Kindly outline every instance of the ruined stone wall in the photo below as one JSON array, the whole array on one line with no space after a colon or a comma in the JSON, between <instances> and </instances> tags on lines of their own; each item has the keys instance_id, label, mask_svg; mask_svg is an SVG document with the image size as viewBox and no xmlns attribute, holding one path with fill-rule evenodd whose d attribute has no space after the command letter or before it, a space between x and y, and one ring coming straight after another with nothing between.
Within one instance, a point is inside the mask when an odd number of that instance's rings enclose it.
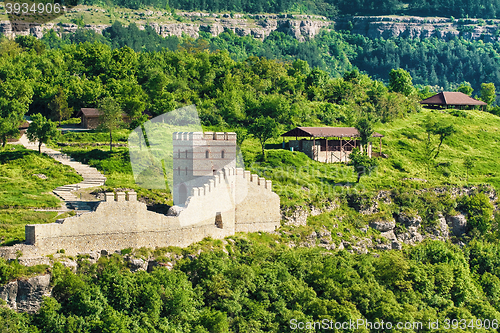
<instances>
[{"instance_id":1,"label":"ruined stone wall","mask_svg":"<svg viewBox=\"0 0 500 333\"><path fill-rule=\"evenodd\" d=\"M209 236L218 240L239 231L272 231L279 227L281 218L279 200L279 196L271 191L271 182L243 170L234 168L225 168L212 178L203 187L193 188L185 208L179 207L179 211L171 216L148 211L146 205L136 200L136 192L118 192L116 196L112 193L106 193L106 200L100 203L94 212L68 218L58 223L26 225L26 243L35 247L38 255L52 254L63 248L67 255L104 250L114 251L126 248L135 248L146 247L151 248L173 246L185 247Z\"/></svg>"},{"instance_id":2,"label":"ruined stone wall","mask_svg":"<svg viewBox=\"0 0 500 333\"><path fill-rule=\"evenodd\" d=\"M236 193L236 199L235 216L236 220L235 227L235 232L242 232L273 231L279 227L281 218L280 205L280 199L278 195L272 191L272 182L255 174L251 175L249 171L243 171L243 169L236 169L236 189L247 189L246 193ZM245 195L244 199L237 197Z\"/></svg>"}]
</instances>

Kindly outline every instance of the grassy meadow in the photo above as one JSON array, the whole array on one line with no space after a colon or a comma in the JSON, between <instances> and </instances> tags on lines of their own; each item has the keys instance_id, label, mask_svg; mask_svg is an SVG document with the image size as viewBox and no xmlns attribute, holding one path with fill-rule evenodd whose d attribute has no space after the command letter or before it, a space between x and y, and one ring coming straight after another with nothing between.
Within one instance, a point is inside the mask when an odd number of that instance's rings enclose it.
<instances>
[{"instance_id":1,"label":"grassy meadow","mask_svg":"<svg viewBox=\"0 0 500 333\"><path fill-rule=\"evenodd\" d=\"M60 163L45 155L40 155L37 151L28 150L20 145L8 145L0 151L0 245L6 245L24 241L24 225L36 223L53 223L59 215L56 211L37 211L33 209L54 209L60 207L61 201L52 194L52 190L61 185L77 183L82 181L82 177L71 168ZM36 175L45 175L47 179L42 179Z\"/></svg>"},{"instance_id":2,"label":"grassy meadow","mask_svg":"<svg viewBox=\"0 0 500 333\"><path fill-rule=\"evenodd\" d=\"M273 181L274 191L280 195L282 207L294 207L298 205L321 207L328 206L347 194L371 193L383 189L407 188L412 189L439 186L467 186L464 158L470 155L474 160L474 166L469 172L469 184L490 184L500 189L500 149L498 142L500 135L500 118L489 113L474 110L461 112L441 110L424 110L392 122L384 124L374 124L374 130L384 135L382 151L388 158L378 158L378 167L369 175L363 176L358 184L352 167L340 163L328 164L312 161L304 153L281 150L266 150L266 160L261 160L260 145L256 139L249 137L242 143L242 151L247 169ZM24 224L53 222L58 213L50 212L33 212L34 208L57 207L61 202L50 193L57 186L79 182L82 178L67 167L35 152L27 150L20 146L7 146L0 154L0 244L24 240ZM108 133L89 132L85 133L67 133L59 137L58 141L67 145L58 148L82 162L95 167L107 176L106 188L134 188L147 203L172 204L172 197L168 190L142 188L135 183L127 147L114 147L111 153L107 145L95 145L108 143ZM425 153L426 134L422 124L430 114L438 120L453 123L457 132L444 140L438 158L429 158ZM114 133L113 142L123 144L127 142L130 131L123 129ZM339 213L349 217L354 221L358 215L348 210ZM438 144L438 137L434 135L431 142L435 149ZM46 180L33 175L38 173L48 175ZM378 139L373 143L374 151L378 151ZM276 138L268 143L280 143L282 138ZM323 222L330 219L324 215ZM215 127L204 130L217 130Z\"/></svg>"}]
</instances>

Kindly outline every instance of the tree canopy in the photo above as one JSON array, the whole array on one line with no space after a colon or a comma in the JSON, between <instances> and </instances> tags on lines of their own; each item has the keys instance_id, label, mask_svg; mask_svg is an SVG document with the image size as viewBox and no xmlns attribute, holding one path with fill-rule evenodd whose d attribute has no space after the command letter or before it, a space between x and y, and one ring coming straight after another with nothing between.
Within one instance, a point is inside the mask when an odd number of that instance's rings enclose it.
<instances>
[{"instance_id":1,"label":"tree canopy","mask_svg":"<svg viewBox=\"0 0 500 333\"><path fill-rule=\"evenodd\" d=\"M50 140L56 138L58 134L58 131L55 123L50 120L46 119L43 115L39 114L35 114L31 116L32 120L29 126L26 134L29 140L33 142L38 141L38 145L39 153L41 153L41 146L46 143Z\"/></svg>"}]
</instances>

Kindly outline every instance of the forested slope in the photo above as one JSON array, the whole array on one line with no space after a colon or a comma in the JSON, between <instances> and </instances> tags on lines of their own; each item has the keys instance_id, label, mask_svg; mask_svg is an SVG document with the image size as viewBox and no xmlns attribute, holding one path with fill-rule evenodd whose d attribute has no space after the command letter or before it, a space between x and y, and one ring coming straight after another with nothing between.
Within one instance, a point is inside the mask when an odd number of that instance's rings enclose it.
<instances>
[{"instance_id":1,"label":"forested slope","mask_svg":"<svg viewBox=\"0 0 500 333\"><path fill-rule=\"evenodd\" d=\"M401 1L395 0L356 0L352 1L344 0L323 0L319 1L305 0L296 1L286 0L271 1L257 0L231 0L227 1L209 0L117 0L113 0L112 5L135 9L148 6L152 6L163 9L168 7L181 10L217 12L226 11L249 13L274 13L293 12L325 15L331 17L339 15L381 15L404 14L427 16L442 16L447 17L454 16L458 18L467 17L498 18L500 14L500 2L497 0L475 1L458 0L450 1L406 0ZM84 0L78 3L89 5L97 5L102 1L90 0Z\"/></svg>"},{"instance_id":2,"label":"forested slope","mask_svg":"<svg viewBox=\"0 0 500 333\"><path fill-rule=\"evenodd\" d=\"M326 44L339 46L330 65L338 76L334 79L326 72L290 55L287 62L250 56L262 44L228 34L217 39L179 40L175 51L138 52L123 46L120 38L101 39L107 43L116 42L113 48L103 43L66 44L54 36L41 42L28 37L2 42L0 62L0 102L4 110L14 113L39 112L51 117L48 106L57 94L76 110L82 107L95 107L102 98L111 96L134 121L133 127L145 120L142 114L147 108L154 116L194 102L197 106L204 126L216 130L237 130L240 135L261 116L277 120L279 132L297 126L352 126L364 118L373 122L376 129L387 136L384 149L390 156L380 162L380 175L364 176L363 181L371 190L392 188L399 193L394 204L381 205L378 217L391 218L393 213L405 212L422 215L424 227L432 224L440 213L462 209L475 217L477 230L460 239L462 248L449 242L430 241L398 251L358 254L339 249L306 248L300 244L329 229L331 238L349 237L349 241L358 240L368 222L352 206L359 206L366 197L359 195L338 197L342 210L315 217L308 226L284 228L276 233L239 235L223 241L208 239L187 249L125 249L122 254L176 263L173 270L161 266L151 272L131 273L125 257L118 254L103 257L93 266L82 255L77 275L59 264L48 270L53 276L53 298L47 299L37 315L18 314L0 305L0 330L26 332L292 332L294 322L322 321L345 322L356 320L422 323L423 331L430 331L429 322L438 320L441 328L462 326L475 332L491 331L500 321L500 291L498 214L492 215L494 205L482 194L476 194L469 199L439 201L432 193L418 197L411 195L413 187L465 183L461 158L466 154L476 157L477 169L469 176L476 182L498 182L496 168L498 117L481 111L422 112L417 102L420 97L403 70L394 72L407 84L393 82L388 86L352 69L349 58L362 50L353 43ZM312 172L320 163L293 152L275 150L262 163L248 164L255 172L273 177L284 204L332 200L335 193L328 197L314 197L313 190L341 181L355 181L351 166L333 165L319 178ZM116 187L129 186L113 172L120 170L130 178L126 147L109 153L100 149L90 150L82 135L70 134L65 140L76 139L83 147L69 147L67 152L110 171L107 175ZM444 141L438 161L435 153L439 140L431 123L432 118L446 126L453 122L456 131ZM277 33L266 42L269 52L304 47ZM21 275L18 263L0 261L0 280L2 284ZM255 162L256 139L248 138L243 146L247 162ZM404 187L400 178L410 176L428 177L430 182ZM146 31L134 41L134 47L140 48L148 38L158 38ZM241 61L233 60L224 48L240 50ZM370 332L365 327L346 330L353 332ZM78 38L100 38L83 32ZM346 179L333 175L338 170L343 171ZM332 33L327 38L342 40L340 35ZM419 327L412 326L403 332L417 332Z\"/></svg>"},{"instance_id":3,"label":"forested slope","mask_svg":"<svg viewBox=\"0 0 500 333\"><path fill-rule=\"evenodd\" d=\"M271 59L294 61L298 59L307 61L310 68L316 68L326 71L330 76L341 77L345 72L357 68L376 79L388 82L388 75L391 69L402 68L410 72L414 84L433 86L432 90L453 90L465 81L469 83L478 95L482 83L491 82L500 87L500 75L498 69L500 65L500 43L485 43L481 41L470 41L459 38L448 41L444 41L437 38L421 39L400 38L384 39L372 39L345 31L323 31L313 39L301 42L292 37L281 32L274 32L262 41L249 36L240 37L229 30L215 37L203 32L198 39L194 40L188 37L181 38L173 36L163 38L148 26L140 31L134 23L127 27L116 21L112 26L104 31L102 36L89 30L81 29L74 34L64 35L62 39L50 32L41 39L49 48L59 48L64 44L99 41L114 48L129 46L137 52L144 51L158 51L165 47L171 50L183 49L194 50L227 50L232 59L242 61L251 56L265 57Z\"/></svg>"},{"instance_id":4,"label":"forested slope","mask_svg":"<svg viewBox=\"0 0 500 333\"><path fill-rule=\"evenodd\" d=\"M380 257L350 254L346 251L325 252L317 248L289 248L276 242L287 235L255 235L252 241L238 236L225 242L208 240L204 243L205 251L197 255L187 255L178 261L172 272L165 267L158 267L151 273L141 272L131 273L121 255L115 254L109 258L104 257L91 267L83 256L78 275L58 264L52 269L54 289L52 298L46 299L40 311L34 315L20 314L0 306L0 328L9 332L214 332L296 332L298 323L319 322L320 326L309 326L309 333L335 329L335 323L348 323L344 332L373 332L366 322L385 324L378 332L392 332L400 321L403 325L397 332L434 332L429 327L429 321L435 322L443 330L455 328L470 332L494 332L500 319L498 291L500 280L497 268L499 251L499 245L475 241L466 249L437 241L425 243L403 251L384 252ZM9 267L0 258L0 277ZM387 323L391 323L391 329L386 328Z\"/></svg>"}]
</instances>

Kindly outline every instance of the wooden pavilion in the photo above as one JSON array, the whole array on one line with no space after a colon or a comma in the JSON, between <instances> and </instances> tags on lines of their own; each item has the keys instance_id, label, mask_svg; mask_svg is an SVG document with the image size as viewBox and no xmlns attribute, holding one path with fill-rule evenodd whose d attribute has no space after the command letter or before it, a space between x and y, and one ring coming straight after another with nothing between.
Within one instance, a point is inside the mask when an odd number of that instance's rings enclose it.
<instances>
[{"instance_id":1,"label":"wooden pavilion","mask_svg":"<svg viewBox=\"0 0 500 333\"><path fill-rule=\"evenodd\" d=\"M354 148L359 147L362 149L358 143L359 133L357 129L353 127L298 127L281 135L283 138L283 148L287 148L291 150L303 152L314 160L327 163L342 162L348 162L350 154ZM379 152L381 155L382 143L381 138L385 136L381 134L374 132L372 137L379 137ZM372 157L372 143L369 142L367 148L368 156ZM295 140L285 141L285 137L295 137Z\"/></svg>"},{"instance_id":2,"label":"wooden pavilion","mask_svg":"<svg viewBox=\"0 0 500 333\"><path fill-rule=\"evenodd\" d=\"M418 103L423 104L430 108L455 108L459 109L470 108L476 106L482 106L483 110L487 107L487 103L475 99L463 93L459 92L442 92L423 100Z\"/></svg>"}]
</instances>

